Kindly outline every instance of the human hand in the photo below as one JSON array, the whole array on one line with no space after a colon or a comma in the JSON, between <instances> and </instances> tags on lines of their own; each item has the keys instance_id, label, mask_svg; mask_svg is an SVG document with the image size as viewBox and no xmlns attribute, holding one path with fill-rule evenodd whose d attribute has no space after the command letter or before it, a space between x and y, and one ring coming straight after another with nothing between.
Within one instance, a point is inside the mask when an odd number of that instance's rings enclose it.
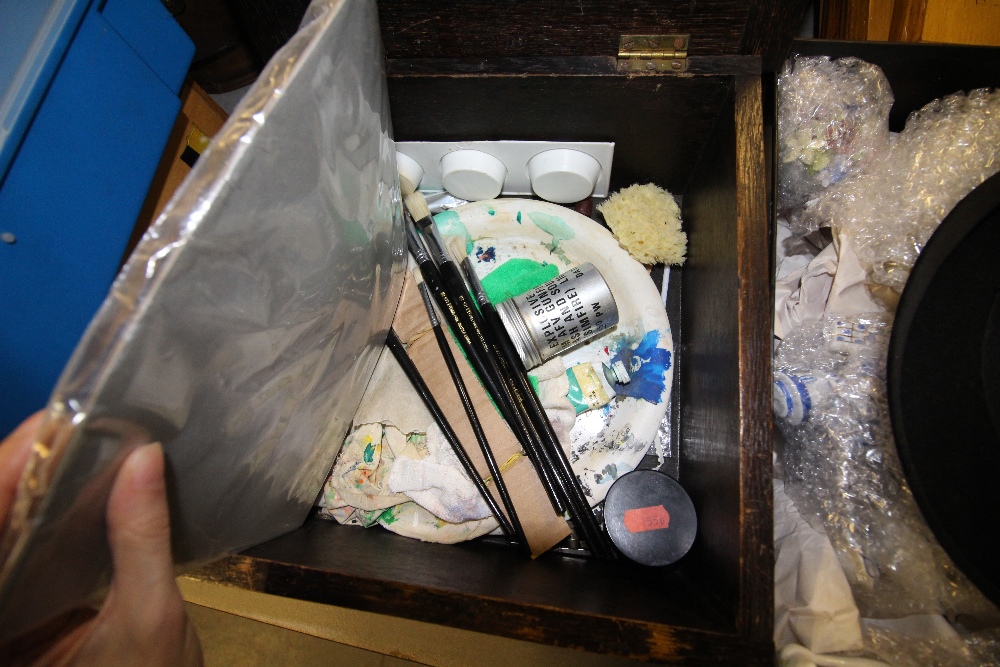
<instances>
[{"instance_id":1,"label":"human hand","mask_svg":"<svg viewBox=\"0 0 1000 667\"><path fill-rule=\"evenodd\" d=\"M26 637L0 648L0 665L88 665L113 666L202 665L202 654L198 637L188 617L174 577L170 545L169 515L165 492L163 451L158 443L137 447L123 462L109 496L106 514L114 574L108 594L98 613L72 612ZM0 444L0 528L7 522L20 475L27 461L43 415L38 413L27 420Z\"/></svg>"}]
</instances>

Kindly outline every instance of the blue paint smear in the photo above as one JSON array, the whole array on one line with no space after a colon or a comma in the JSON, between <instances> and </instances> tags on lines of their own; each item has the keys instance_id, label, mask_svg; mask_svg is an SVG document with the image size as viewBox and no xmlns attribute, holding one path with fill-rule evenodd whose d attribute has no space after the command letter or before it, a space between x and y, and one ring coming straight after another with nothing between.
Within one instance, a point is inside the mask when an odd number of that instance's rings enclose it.
<instances>
[{"instance_id":1,"label":"blue paint smear","mask_svg":"<svg viewBox=\"0 0 1000 667\"><path fill-rule=\"evenodd\" d=\"M624 345L612 359L612 363L621 360L631 374L631 382L624 385L616 385L615 388L619 396L628 396L655 404L661 403L665 385L665 372L671 368L671 351L657 347L660 339L660 331L651 331L646 334L638 346L633 350L630 345Z\"/></svg>"},{"instance_id":2,"label":"blue paint smear","mask_svg":"<svg viewBox=\"0 0 1000 667\"><path fill-rule=\"evenodd\" d=\"M485 249L481 246L476 249L475 255L478 261L483 262L495 262L496 260L495 248L492 245Z\"/></svg>"},{"instance_id":3,"label":"blue paint smear","mask_svg":"<svg viewBox=\"0 0 1000 667\"><path fill-rule=\"evenodd\" d=\"M616 464L610 463L604 467L602 471L594 474L594 482L600 485L614 481L618 476L618 469Z\"/></svg>"}]
</instances>

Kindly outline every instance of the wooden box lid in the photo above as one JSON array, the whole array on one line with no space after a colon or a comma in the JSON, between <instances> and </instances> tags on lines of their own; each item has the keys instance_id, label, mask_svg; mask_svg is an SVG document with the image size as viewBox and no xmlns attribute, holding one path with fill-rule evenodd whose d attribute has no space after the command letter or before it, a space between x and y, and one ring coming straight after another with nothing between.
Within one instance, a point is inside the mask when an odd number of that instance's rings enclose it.
<instances>
[{"instance_id":1,"label":"wooden box lid","mask_svg":"<svg viewBox=\"0 0 1000 667\"><path fill-rule=\"evenodd\" d=\"M766 70L776 70L783 62L808 6L808 0L708 0L696 1L616 0L506 0L502 3L467 0L431 4L418 0L380 0L378 8L386 57L391 60L435 58L530 58L595 56L616 57L622 34L688 35L690 56L760 55ZM230 0L229 4L262 63L267 61L296 30L309 0Z\"/></svg>"},{"instance_id":2,"label":"wooden box lid","mask_svg":"<svg viewBox=\"0 0 1000 667\"><path fill-rule=\"evenodd\" d=\"M491 3L468 0L434 4L413 0L384 0L378 3L386 54L388 59L589 56L616 56L621 35L629 34L673 34L690 35L690 55L709 56L749 54L762 56L766 69L774 69L781 63L802 20L807 3L800 0L718 0L691 2L644 0L579 0L573 3L556 0L519 0Z\"/></svg>"}]
</instances>

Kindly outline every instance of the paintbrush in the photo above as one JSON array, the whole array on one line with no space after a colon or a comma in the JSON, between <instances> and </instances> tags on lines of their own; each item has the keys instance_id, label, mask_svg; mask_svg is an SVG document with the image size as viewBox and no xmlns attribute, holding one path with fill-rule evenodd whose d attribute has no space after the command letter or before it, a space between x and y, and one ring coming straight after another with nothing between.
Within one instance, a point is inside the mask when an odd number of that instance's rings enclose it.
<instances>
[{"instance_id":1,"label":"paintbrush","mask_svg":"<svg viewBox=\"0 0 1000 667\"><path fill-rule=\"evenodd\" d=\"M437 316L430 292L426 284L421 280L418 284L438 346L452 379L495 485L513 528L516 538L524 550L530 555L530 548L502 475L479 419L456 361Z\"/></svg>"},{"instance_id":2,"label":"paintbrush","mask_svg":"<svg viewBox=\"0 0 1000 667\"><path fill-rule=\"evenodd\" d=\"M534 466L556 514L561 514L565 511L563 501L565 495L558 487L561 483L551 467L547 467L541 459L544 454L539 445L540 440L524 410L518 410L504 376L496 366L496 360L482 338L472 332L479 331L474 322L465 282L459 273L460 289L446 289L437 267L418 237L414 223L409 218L407 226L407 245L443 315L477 374ZM439 243L438 248L444 249L444 245Z\"/></svg>"},{"instance_id":3,"label":"paintbrush","mask_svg":"<svg viewBox=\"0 0 1000 667\"><path fill-rule=\"evenodd\" d=\"M450 292L444 288L439 272L420 240L413 222L407 213L407 227L406 232L408 249L419 267L423 279L439 306L445 319L487 391L493 398L505 419L511 410L508 394L495 385L495 375L489 373L480 349L473 344L471 330L468 319L460 316L460 309L455 303ZM518 431L512 426L516 435Z\"/></svg>"},{"instance_id":4,"label":"paintbrush","mask_svg":"<svg viewBox=\"0 0 1000 667\"><path fill-rule=\"evenodd\" d=\"M510 539L515 539L514 529L498 505L469 458L467 453L446 418L394 330L390 329L386 341L387 345L434 419L445 438L449 443L467 474L472 480L483 499L496 519L504 535Z\"/></svg>"},{"instance_id":5,"label":"paintbrush","mask_svg":"<svg viewBox=\"0 0 1000 667\"><path fill-rule=\"evenodd\" d=\"M512 416L524 424L526 439L521 441L535 463L540 477L546 485L551 484L553 506L566 508L575 525L595 556L612 560L616 555L608 537L598 524L581 486L552 430L551 426L525 376L522 367L520 375L514 368L506 367L491 338L485 333L481 314L470 302L467 287L461 271L451 257L438 231L422 193L414 192L404 198L408 211L412 215L430 254L440 273L444 288L459 309L459 316L471 335L473 345L486 364L488 374L494 374L494 383L507 394Z\"/></svg>"},{"instance_id":6,"label":"paintbrush","mask_svg":"<svg viewBox=\"0 0 1000 667\"><path fill-rule=\"evenodd\" d=\"M495 308L489 299L480 281L470 258L456 245L449 244L448 249L456 259L460 258L480 311L495 346L514 382L515 394L524 405L537 430L545 435L542 441L547 463L563 478L567 492L566 501L583 537L596 556L613 560L617 555L607 534L603 531L595 518L577 477L571 466L537 395L531 385L522 361Z\"/></svg>"},{"instance_id":7,"label":"paintbrush","mask_svg":"<svg viewBox=\"0 0 1000 667\"><path fill-rule=\"evenodd\" d=\"M539 472L539 476L556 497L552 498L554 507L561 506L569 510L574 522L596 557L611 559L616 555L608 537L600 527L578 480L528 380L519 357L507 362L495 334L507 333L503 326L488 332L480 312L470 302L467 286L462 271L453 259L434 222L422 193L415 192L405 197L406 206L421 234L433 261L437 264L445 289L460 309L459 315L468 329L478 353L488 364L489 371L497 374L494 379L495 384L507 390L513 415L523 421L527 429L526 438L522 443ZM462 259L466 257L464 245L459 252Z\"/></svg>"},{"instance_id":8,"label":"paintbrush","mask_svg":"<svg viewBox=\"0 0 1000 667\"><path fill-rule=\"evenodd\" d=\"M552 486L554 506L560 505L568 510L575 525L595 556L606 559L615 559L615 553L608 537L597 522L580 484L529 382L518 357L516 366L508 367L492 336L486 332L481 313L470 302L467 286L461 270L452 258L438 231L422 193L414 192L404 198L408 211L412 215L430 254L440 273L443 286L459 310L458 315L471 335L473 345L486 364L487 374L494 374L494 383L508 394L512 415L523 422L527 430L522 445L531 453L541 478L547 473Z\"/></svg>"}]
</instances>

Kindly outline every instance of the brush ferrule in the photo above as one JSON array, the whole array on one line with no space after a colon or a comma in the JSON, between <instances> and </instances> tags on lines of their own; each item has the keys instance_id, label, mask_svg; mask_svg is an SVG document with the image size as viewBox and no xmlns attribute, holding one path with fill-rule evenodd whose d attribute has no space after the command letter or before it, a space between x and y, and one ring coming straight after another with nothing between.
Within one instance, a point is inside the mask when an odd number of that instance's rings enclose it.
<instances>
[{"instance_id":1,"label":"brush ferrule","mask_svg":"<svg viewBox=\"0 0 1000 667\"><path fill-rule=\"evenodd\" d=\"M406 233L408 250L413 256L418 265L431 260L430 256L420 240L418 233L412 219L407 216Z\"/></svg>"},{"instance_id":2,"label":"brush ferrule","mask_svg":"<svg viewBox=\"0 0 1000 667\"><path fill-rule=\"evenodd\" d=\"M437 227L429 217L423 220L431 220L430 225L419 225L424 242L431 257L438 266L451 260L446 245Z\"/></svg>"},{"instance_id":3,"label":"brush ferrule","mask_svg":"<svg viewBox=\"0 0 1000 667\"><path fill-rule=\"evenodd\" d=\"M462 262L469 284L475 296L477 301L480 306L489 306L490 302L486 293L472 263L471 258L466 257Z\"/></svg>"}]
</instances>

